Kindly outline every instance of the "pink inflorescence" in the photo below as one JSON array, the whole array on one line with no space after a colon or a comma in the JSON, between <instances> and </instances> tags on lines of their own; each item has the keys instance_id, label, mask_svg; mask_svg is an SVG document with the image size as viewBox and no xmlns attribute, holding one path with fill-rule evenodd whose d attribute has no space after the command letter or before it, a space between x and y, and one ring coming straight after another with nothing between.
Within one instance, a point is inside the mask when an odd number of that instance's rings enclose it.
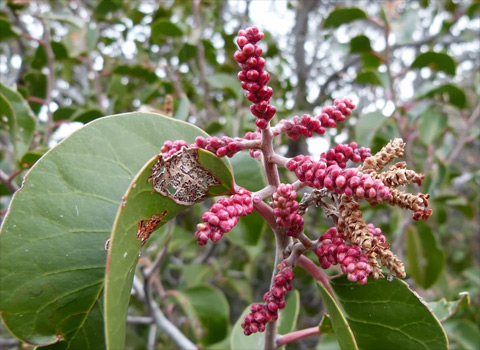
<instances>
[{"instance_id":1,"label":"pink inflorescence","mask_svg":"<svg viewBox=\"0 0 480 350\"><path fill-rule=\"evenodd\" d=\"M296 237L303 231L304 221L302 216L298 212L299 204L296 200L297 193L296 192L291 184L281 184L277 187L277 191L273 195L273 205L274 209L273 212L276 217L276 222L279 226L287 227L286 235Z\"/></svg>"},{"instance_id":2,"label":"pink inflorescence","mask_svg":"<svg viewBox=\"0 0 480 350\"><path fill-rule=\"evenodd\" d=\"M204 149L215 154L219 157L223 157L226 156L231 157L237 153L245 148L241 141L243 140L239 138L233 139L224 135L222 138L214 137L207 137L197 136L195 143L190 146L198 147Z\"/></svg>"},{"instance_id":3,"label":"pink inflorescence","mask_svg":"<svg viewBox=\"0 0 480 350\"><path fill-rule=\"evenodd\" d=\"M341 100L338 99L334 101L334 105L323 107L321 114L313 117L305 113L302 117L295 116L289 120L281 120L276 128L275 134L285 133L289 137L294 140L298 139L300 135L307 137L312 137L314 133L321 135L325 134L326 128L332 128L337 126L337 122L343 122L346 118L346 117L351 115L352 110L355 106L349 98L345 98Z\"/></svg>"},{"instance_id":4,"label":"pink inflorescence","mask_svg":"<svg viewBox=\"0 0 480 350\"><path fill-rule=\"evenodd\" d=\"M264 295L264 304L252 304L250 314L245 316L244 321L241 325L244 330L244 334L247 336L257 332L263 332L267 323L278 319L278 310L285 308L285 294L293 288L291 283L294 278L294 275L290 267L283 260L279 273L274 278L274 282L271 290Z\"/></svg>"},{"instance_id":5,"label":"pink inflorescence","mask_svg":"<svg viewBox=\"0 0 480 350\"><path fill-rule=\"evenodd\" d=\"M261 135L259 131L259 129L258 128L256 132L247 132L244 137L246 141L247 140L259 140L261 139ZM250 152L249 151L251 157L258 159L260 159L262 154L262 151L258 149L251 149Z\"/></svg>"},{"instance_id":6,"label":"pink inflorescence","mask_svg":"<svg viewBox=\"0 0 480 350\"><path fill-rule=\"evenodd\" d=\"M335 227L332 227L323 234L319 239L322 244L317 248L316 253L319 259L320 264L322 268L326 269L333 265L340 264L342 272L346 274L349 281L361 284L367 284L367 278L372 271L372 267L367 256L363 254L358 246L355 246L345 243L345 237L343 233L339 233Z\"/></svg>"},{"instance_id":7,"label":"pink inflorescence","mask_svg":"<svg viewBox=\"0 0 480 350\"><path fill-rule=\"evenodd\" d=\"M264 35L255 25L244 30L239 31L236 41L240 49L235 52L234 58L239 64L242 69L237 76L240 79L242 88L247 91L246 94L247 99L253 103L250 107L251 113L257 117L255 124L261 129L266 129L270 120L272 119L276 112L275 107L270 104L270 100L273 94L273 89L267 86L271 76L263 69L265 65L265 59L261 57L262 49L256 44L259 40L263 39Z\"/></svg>"},{"instance_id":8,"label":"pink inflorescence","mask_svg":"<svg viewBox=\"0 0 480 350\"><path fill-rule=\"evenodd\" d=\"M337 145L333 148L325 152L320 155L320 160L321 160L327 163L327 166L333 165L337 165L342 168L345 168L348 160L350 160L356 163L362 161L371 156L371 153L369 148L362 147L358 148L357 142L352 142L349 144L341 144Z\"/></svg>"},{"instance_id":9,"label":"pink inflorescence","mask_svg":"<svg viewBox=\"0 0 480 350\"><path fill-rule=\"evenodd\" d=\"M182 147L186 147L187 148L189 147L187 143L186 142L182 140L178 140L174 141L166 140L161 148L161 151L164 156L164 158L166 158L170 156L179 151Z\"/></svg>"},{"instance_id":10,"label":"pink inflorescence","mask_svg":"<svg viewBox=\"0 0 480 350\"><path fill-rule=\"evenodd\" d=\"M216 243L221 239L223 235L231 230L238 222L240 216L245 216L252 213L253 209L253 204L251 194L248 190L242 188L235 194L228 198L222 198L217 203L213 204L209 211L205 212L202 216L203 223L198 224L195 236L199 245L205 245L209 239Z\"/></svg>"},{"instance_id":11,"label":"pink inflorescence","mask_svg":"<svg viewBox=\"0 0 480 350\"><path fill-rule=\"evenodd\" d=\"M300 155L289 160L286 165L287 169L295 172L299 180L311 187L318 188L325 188L338 194L344 194L350 197L352 196L358 199L364 198L372 204L380 203L390 195L390 189L380 180L374 180L370 175L361 173L355 168L342 169L341 167L335 164L328 166L326 162L321 160L317 162L312 160L309 156Z\"/></svg>"}]
</instances>

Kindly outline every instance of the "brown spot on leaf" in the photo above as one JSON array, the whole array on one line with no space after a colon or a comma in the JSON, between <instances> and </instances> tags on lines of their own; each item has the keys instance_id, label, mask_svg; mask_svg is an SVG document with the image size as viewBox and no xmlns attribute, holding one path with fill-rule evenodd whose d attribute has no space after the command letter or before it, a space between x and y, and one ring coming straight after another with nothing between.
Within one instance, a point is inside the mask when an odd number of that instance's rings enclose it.
<instances>
[{"instance_id":1,"label":"brown spot on leaf","mask_svg":"<svg viewBox=\"0 0 480 350\"><path fill-rule=\"evenodd\" d=\"M151 215L149 219L145 220L140 220L138 225L136 237L137 237L137 240L140 239L142 240L142 246L144 245L150 236L152 232L156 230L163 219L166 215L168 211L164 211L160 214L155 214Z\"/></svg>"},{"instance_id":2,"label":"brown spot on leaf","mask_svg":"<svg viewBox=\"0 0 480 350\"><path fill-rule=\"evenodd\" d=\"M182 149L169 157L165 158L160 155L158 160L152 168L152 173L148 179L153 182L153 189L162 195L170 198L176 203L182 205L192 205L206 198L209 190L211 186L221 185L219 179L201 165L198 161L198 149L182 147Z\"/></svg>"}]
</instances>

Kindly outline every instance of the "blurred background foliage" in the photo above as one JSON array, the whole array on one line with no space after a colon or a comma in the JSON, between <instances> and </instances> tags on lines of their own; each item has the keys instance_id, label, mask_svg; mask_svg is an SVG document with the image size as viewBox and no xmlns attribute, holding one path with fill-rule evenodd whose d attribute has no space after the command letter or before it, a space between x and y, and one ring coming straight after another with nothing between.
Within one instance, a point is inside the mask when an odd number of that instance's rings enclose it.
<instances>
[{"instance_id":1,"label":"blurred background foliage","mask_svg":"<svg viewBox=\"0 0 480 350\"><path fill-rule=\"evenodd\" d=\"M480 88L480 2L463 0L413 1L340 0L330 1L224 1L220 0L166 1L131 0L37 1L10 0L0 4L0 103L2 115L0 122L0 208L4 216L13 192L18 189L27 170L52 146L87 122L108 115L138 110L159 112L196 124L212 135L242 136L255 127L237 77L238 67L233 58L235 32L248 25L257 25L267 34L262 44L274 92L273 103L278 109L276 120L306 113L318 113L320 107L336 98L351 97L357 106L353 116L333 133L311 139L279 143L280 151L288 156L308 152L317 155L336 143L354 142L377 151L393 137L402 137L407 143L405 160L410 168L427 175L421 192L429 193L434 214L427 223L412 222L408 213L382 205L365 211L366 219L374 219L407 265L407 282L434 308L443 302L459 300L461 291L470 293L472 306L458 310L444 322L453 349L475 349L480 343L480 218L479 214ZM165 228L174 231L164 251L165 259L161 266L161 280L156 281L168 317L182 324L187 335L192 329L172 290L194 286L205 281L221 290L230 303L230 320L232 325L249 302L260 300L268 287L273 259L273 238L257 216L248 217L220 244L200 249L193 238L194 229L205 206L198 205L177 218L173 227ZM294 287L300 291L301 309L297 329L318 325L323 308L320 296L312 278L299 269ZM133 299L127 338L128 349L140 349L147 346L149 327L133 320L142 313L142 306ZM233 163L238 171L237 182L255 191L263 180L258 165L247 157L235 157ZM311 237L321 235L331 224L322 215L308 216L307 229ZM150 264L155 258L160 239L149 242L140 264ZM16 344L2 325L0 329L1 346L7 348ZM296 344L296 349L315 346L317 337ZM169 338L160 338L161 345L171 346Z\"/></svg>"}]
</instances>

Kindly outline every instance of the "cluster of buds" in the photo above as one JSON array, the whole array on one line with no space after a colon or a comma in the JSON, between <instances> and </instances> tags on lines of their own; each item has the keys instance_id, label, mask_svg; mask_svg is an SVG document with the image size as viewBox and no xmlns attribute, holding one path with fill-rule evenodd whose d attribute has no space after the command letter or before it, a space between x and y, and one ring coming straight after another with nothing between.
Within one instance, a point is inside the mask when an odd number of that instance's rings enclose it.
<instances>
[{"instance_id":1,"label":"cluster of buds","mask_svg":"<svg viewBox=\"0 0 480 350\"><path fill-rule=\"evenodd\" d=\"M358 148L357 142L352 142L349 144L339 144L325 152L320 155L320 160L327 162L327 166L333 165L337 165L342 168L345 168L348 160L350 160L355 163L360 163L358 162L363 161L367 158L372 156L369 148L362 147Z\"/></svg>"},{"instance_id":2,"label":"cluster of buds","mask_svg":"<svg viewBox=\"0 0 480 350\"><path fill-rule=\"evenodd\" d=\"M257 332L263 332L267 323L278 319L278 310L285 308L285 294L293 288L291 283L294 278L294 275L289 265L284 261L280 263L278 274L274 278L272 288L264 296L264 304L252 304L250 314L245 316L244 321L241 325L244 330L244 334L247 336Z\"/></svg>"},{"instance_id":3,"label":"cluster of buds","mask_svg":"<svg viewBox=\"0 0 480 350\"><path fill-rule=\"evenodd\" d=\"M183 147L187 147L188 149L189 145L185 141L181 140L176 140L174 141L166 140L161 148L161 150L163 158L167 158L179 151Z\"/></svg>"},{"instance_id":4,"label":"cluster of buds","mask_svg":"<svg viewBox=\"0 0 480 350\"><path fill-rule=\"evenodd\" d=\"M266 129L270 120L272 119L276 112L275 107L270 104L270 100L273 94L273 90L266 85L270 81L270 76L264 69L265 63L265 59L261 57L262 49L255 44L265 36L255 25L244 30L240 30L236 41L240 49L235 52L234 58L239 64L242 69L238 75L243 89L247 91L246 94L247 99L253 103L250 107L251 113L258 118L255 123L259 129Z\"/></svg>"},{"instance_id":5,"label":"cluster of buds","mask_svg":"<svg viewBox=\"0 0 480 350\"><path fill-rule=\"evenodd\" d=\"M245 140L260 140L261 138L261 133L260 133L257 128L257 132L247 132L245 135ZM261 150L257 149L251 149L249 153L250 153L250 156L256 159L260 159L262 154Z\"/></svg>"},{"instance_id":6,"label":"cluster of buds","mask_svg":"<svg viewBox=\"0 0 480 350\"><path fill-rule=\"evenodd\" d=\"M296 200L297 193L291 184L280 184L277 188L276 192L273 195L273 213L276 217L276 223L280 226L287 228L286 233L288 236L297 237L303 231L304 221L302 216L298 212L299 204Z\"/></svg>"},{"instance_id":7,"label":"cluster of buds","mask_svg":"<svg viewBox=\"0 0 480 350\"><path fill-rule=\"evenodd\" d=\"M384 199L388 199L390 195L389 188L383 184L382 180L375 180L368 174L364 174L360 172L355 168L349 168L344 170L336 164L328 166L326 161L313 161L310 156L299 155L288 161L286 165L287 169L295 172L299 180L310 186L318 189L325 188L338 194L344 194L349 197L353 196L358 199L365 198L372 204L381 203Z\"/></svg>"},{"instance_id":8,"label":"cluster of buds","mask_svg":"<svg viewBox=\"0 0 480 350\"><path fill-rule=\"evenodd\" d=\"M322 268L326 269L333 265L340 264L342 272L346 274L349 281L361 284L367 284L367 278L372 272L372 267L369 259L358 246L349 244L346 243L346 238L343 232L338 232L337 228L332 227L318 239L322 243L318 247L316 253L319 259L320 264Z\"/></svg>"},{"instance_id":9,"label":"cluster of buds","mask_svg":"<svg viewBox=\"0 0 480 350\"><path fill-rule=\"evenodd\" d=\"M244 139L238 138L233 139L224 135L222 138L214 137L206 137L198 136L196 139L195 144L191 145L203 149L215 154L219 157L223 157L225 156L232 157L237 153L245 148L244 143L243 145L242 140Z\"/></svg>"},{"instance_id":10,"label":"cluster of buds","mask_svg":"<svg viewBox=\"0 0 480 350\"><path fill-rule=\"evenodd\" d=\"M329 106L323 107L321 114L313 117L305 113L302 117L295 116L289 120L281 120L273 129L274 136L283 133L285 134L290 138L294 140L298 139L300 135L307 137L312 137L314 133L322 135L326 132L326 128L332 128L337 126L337 122L343 122L346 118L346 117L351 115L352 110L355 106L349 97L344 99L336 99L333 106Z\"/></svg>"},{"instance_id":11,"label":"cluster of buds","mask_svg":"<svg viewBox=\"0 0 480 350\"><path fill-rule=\"evenodd\" d=\"M240 216L245 216L252 213L253 209L253 204L251 194L248 190L241 188L237 193L228 198L222 198L217 203L213 204L209 211L205 212L202 216L203 223L198 224L195 236L199 245L205 245L209 239L214 242L218 242L224 234L230 231L238 222Z\"/></svg>"}]
</instances>

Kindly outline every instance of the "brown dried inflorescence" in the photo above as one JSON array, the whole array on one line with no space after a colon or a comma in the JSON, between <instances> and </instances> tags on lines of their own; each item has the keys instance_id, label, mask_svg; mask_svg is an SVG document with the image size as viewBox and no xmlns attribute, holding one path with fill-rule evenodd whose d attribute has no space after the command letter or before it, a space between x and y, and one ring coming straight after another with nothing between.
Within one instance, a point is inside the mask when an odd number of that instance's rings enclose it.
<instances>
[{"instance_id":1,"label":"brown dried inflorescence","mask_svg":"<svg viewBox=\"0 0 480 350\"><path fill-rule=\"evenodd\" d=\"M391 141L377 153L373 156L366 159L363 164L359 170L366 172L372 171L377 172L381 171L385 166L391 163L394 159L403 157L405 145L404 141L400 138L396 138Z\"/></svg>"},{"instance_id":2,"label":"brown dried inflorescence","mask_svg":"<svg viewBox=\"0 0 480 350\"><path fill-rule=\"evenodd\" d=\"M361 248L362 252L369 258L372 269L372 278L377 279L383 276L381 272L380 267L377 261L377 257L381 260L382 264L398 277L405 278L405 271L404 266L400 259L391 252L388 244L385 244L377 235L373 234L363 218L363 215L359 208L359 204L351 198L342 195L341 201L338 207L339 211L339 218L337 226L343 230L348 240Z\"/></svg>"}]
</instances>

